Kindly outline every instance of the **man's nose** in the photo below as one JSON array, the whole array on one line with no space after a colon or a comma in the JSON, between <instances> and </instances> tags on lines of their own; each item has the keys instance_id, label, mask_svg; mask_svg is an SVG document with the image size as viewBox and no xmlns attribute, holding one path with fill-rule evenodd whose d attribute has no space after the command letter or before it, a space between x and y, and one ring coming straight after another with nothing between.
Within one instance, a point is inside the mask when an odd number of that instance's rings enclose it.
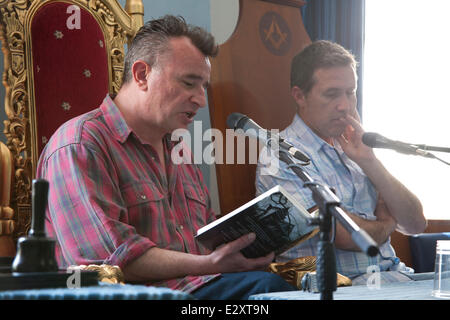
<instances>
[{"instance_id":1,"label":"man's nose","mask_svg":"<svg viewBox=\"0 0 450 320\"><path fill-rule=\"evenodd\" d=\"M191 102L192 102L201 108L206 106L206 90L203 88L199 88L201 89L196 90L192 96L191 98Z\"/></svg>"},{"instance_id":2,"label":"man's nose","mask_svg":"<svg viewBox=\"0 0 450 320\"><path fill-rule=\"evenodd\" d=\"M353 107L354 101L353 97L349 97L348 95L343 95L339 101L337 107L338 111L347 112Z\"/></svg>"}]
</instances>

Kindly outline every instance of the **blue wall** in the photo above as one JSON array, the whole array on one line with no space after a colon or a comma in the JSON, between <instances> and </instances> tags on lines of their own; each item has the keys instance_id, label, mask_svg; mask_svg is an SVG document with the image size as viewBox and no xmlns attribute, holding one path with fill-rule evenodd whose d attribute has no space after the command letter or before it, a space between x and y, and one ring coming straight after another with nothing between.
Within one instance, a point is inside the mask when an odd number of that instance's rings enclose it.
<instances>
[{"instance_id":1,"label":"blue wall","mask_svg":"<svg viewBox=\"0 0 450 320\"><path fill-rule=\"evenodd\" d=\"M156 18L160 17L166 14L181 15L186 19L188 23L194 24L204 28L210 30L210 0L144 0L144 22ZM126 3L122 0L121 3Z\"/></svg>"}]
</instances>

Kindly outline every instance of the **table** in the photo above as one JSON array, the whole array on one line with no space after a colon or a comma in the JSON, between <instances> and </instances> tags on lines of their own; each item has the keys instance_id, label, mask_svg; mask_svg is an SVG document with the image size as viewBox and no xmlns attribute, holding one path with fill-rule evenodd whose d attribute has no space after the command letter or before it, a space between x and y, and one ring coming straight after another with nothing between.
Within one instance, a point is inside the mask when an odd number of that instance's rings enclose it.
<instances>
[{"instance_id":1,"label":"table","mask_svg":"<svg viewBox=\"0 0 450 320\"><path fill-rule=\"evenodd\" d=\"M67 288L58 288L19 290L0 291L0 300L190 300L195 298L187 293L167 288L139 285L123 284L109 284L99 283L98 286L83 287L71 289Z\"/></svg>"},{"instance_id":2,"label":"table","mask_svg":"<svg viewBox=\"0 0 450 320\"><path fill-rule=\"evenodd\" d=\"M417 275L415 280L395 283L383 284L378 288L371 288L364 285L344 287L338 287L333 296L333 300L446 300L437 298L431 295L434 283L432 277L433 273L428 273L425 275ZM250 296L250 300L320 300L320 293L315 293L300 291L290 291L288 292L283 292L260 294Z\"/></svg>"}]
</instances>

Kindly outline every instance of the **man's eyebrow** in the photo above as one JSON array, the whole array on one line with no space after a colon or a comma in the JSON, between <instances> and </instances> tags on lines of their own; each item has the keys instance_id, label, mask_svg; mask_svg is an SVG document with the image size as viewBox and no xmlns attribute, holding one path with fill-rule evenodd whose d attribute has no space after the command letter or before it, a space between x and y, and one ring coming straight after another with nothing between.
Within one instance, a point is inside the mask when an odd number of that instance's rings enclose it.
<instances>
[{"instance_id":1,"label":"man's eyebrow","mask_svg":"<svg viewBox=\"0 0 450 320\"><path fill-rule=\"evenodd\" d=\"M206 80L201 76L197 74L191 73L190 73L182 76L182 78L192 80L206 82L203 85L205 88L209 86L210 84L210 82Z\"/></svg>"},{"instance_id":2,"label":"man's eyebrow","mask_svg":"<svg viewBox=\"0 0 450 320\"><path fill-rule=\"evenodd\" d=\"M201 80L203 79L200 75L192 73L187 74L183 75L183 77L197 80Z\"/></svg>"},{"instance_id":3,"label":"man's eyebrow","mask_svg":"<svg viewBox=\"0 0 450 320\"><path fill-rule=\"evenodd\" d=\"M329 93L338 92L342 90L342 89L335 87L329 87L331 88L327 88L325 91L325 93Z\"/></svg>"}]
</instances>

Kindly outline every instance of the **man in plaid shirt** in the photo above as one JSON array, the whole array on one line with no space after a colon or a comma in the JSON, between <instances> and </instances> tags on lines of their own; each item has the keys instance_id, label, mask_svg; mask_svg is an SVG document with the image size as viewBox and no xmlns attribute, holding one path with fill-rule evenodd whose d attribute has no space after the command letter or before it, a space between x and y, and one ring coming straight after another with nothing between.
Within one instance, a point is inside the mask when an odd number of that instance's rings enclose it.
<instances>
[{"instance_id":1,"label":"man in plaid shirt","mask_svg":"<svg viewBox=\"0 0 450 320\"><path fill-rule=\"evenodd\" d=\"M246 259L239 251L254 240L253 234L242 237L211 252L200 246L194 238L197 229L212 221L215 217L211 207L209 195L198 166L190 164L174 164L171 160L171 153L180 141L171 141L170 135L175 129L186 128L192 121L198 109L206 105L205 92L210 79L210 57L217 55L217 47L212 36L203 29L186 24L182 17L166 16L161 19L150 21L143 26L129 47L125 61L123 84L116 97L107 96L99 108L69 121L60 127L47 144L38 164L37 176L48 180L50 184L46 226L49 235L58 238L56 253L60 267L84 264L104 264L119 265L128 281L164 286L192 293L196 298L225 299L244 299L254 293L294 290L279 276L262 271L274 258L273 254L255 259Z\"/></svg>"}]
</instances>

